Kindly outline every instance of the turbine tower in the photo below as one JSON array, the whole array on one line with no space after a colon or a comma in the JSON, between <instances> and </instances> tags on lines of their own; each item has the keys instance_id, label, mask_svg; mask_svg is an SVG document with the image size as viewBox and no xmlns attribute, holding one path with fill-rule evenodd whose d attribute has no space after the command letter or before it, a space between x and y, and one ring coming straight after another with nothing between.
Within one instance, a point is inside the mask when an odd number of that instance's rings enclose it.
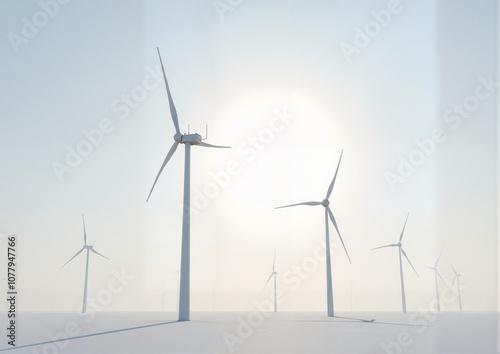
<instances>
[{"instance_id":1,"label":"turbine tower","mask_svg":"<svg viewBox=\"0 0 500 354\"><path fill-rule=\"evenodd\" d=\"M89 252L92 252L100 256L109 260L109 258L101 254L94 249L92 245L87 245L87 241L85 223L83 213L82 215L83 226L84 232L84 244L82 248L69 260L60 268L62 268L77 256L83 251L86 250L86 269L85 274L84 291L83 298L82 313L86 313L87 291L88 278L89 258Z\"/></svg>"},{"instance_id":2,"label":"turbine tower","mask_svg":"<svg viewBox=\"0 0 500 354\"><path fill-rule=\"evenodd\" d=\"M461 274L458 273L450 262L450 266L452 267L454 274L455 275L451 285L452 287L454 284L456 280L457 282L457 287L459 302L460 312L462 312L462 307L460 290L459 277L461 277Z\"/></svg>"},{"instance_id":3,"label":"turbine tower","mask_svg":"<svg viewBox=\"0 0 500 354\"><path fill-rule=\"evenodd\" d=\"M442 254L442 252L441 252L434 265L434 267L430 267L426 266L428 268L434 271L435 279L436 294L437 304L437 308L440 313L441 309L440 311L440 305L439 292L437 278L439 277L444 283L444 280L437 270L437 266Z\"/></svg>"},{"instance_id":4,"label":"turbine tower","mask_svg":"<svg viewBox=\"0 0 500 354\"><path fill-rule=\"evenodd\" d=\"M273 262L272 272L265 285L264 288L264 290L273 276L274 278L274 312L277 312L277 301L276 282L276 275L278 274L275 270L275 266L276 250L275 250Z\"/></svg>"},{"instance_id":5,"label":"turbine tower","mask_svg":"<svg viewBox=\"0 0 500 354\"><path fill-rule=\"evenodd\" d=\"M147 201L148 201L159 178L164 168L175 152L179 144L185 144L184 188L183 215L181 257L180 284L179 307L179 321L188 321L190 313L190 166L191 146L197 146L217 148L230 148L223 146L218 146L205 143L200 135L196 133L192 134L180 134L177 112L171 94L161 58L159 49L157 48L167 93L171 115L175 129L174 142L162 164L148 196Z\"/></svg>"},{"instance_id":6,"label":"turbine tower","mask_svg":"<svg viewBox=\"0 0 500 354\"><path fill-rule=\"evenodd\" d=\"M401 233L399 238L399 242L396 244L391 244L379 247L373 248L372 250L390 247L398 247L399 259L400 273L401 285L402 303L402 307L403 313L407 313L406 305L406 301L404 283L403 273L402 260L402 255L404 256L418 277L418 274L412 264L402 247L402 238L403 238L406 225L408 219L409 213L408 213Z\"/></svg>"},{"instance_id":7,"label":"turbine tower","mask_svg":"<svg viewBox=\"0 0 500 354\"><path fill-rule=\"evenodd\" d=\"M302 205L311 206L317 206L322 205L325 209L325 218L326 240L326 258L327 290L327 309L329 318L334 316L333 295L332 283L331 266L330 246L329 229L329 219L331 220L336 230L344 249L350 263L351 261L335 220L334 216L329 206L330 204L328 199L331 195L335 183L341 160L343 152L342 150L336 170L333 179L330 184L325 197L321 202L317 201L304 202L300 203L283 206L275 208L276 209L289 207Z\"/></svg>"}]
</instances>

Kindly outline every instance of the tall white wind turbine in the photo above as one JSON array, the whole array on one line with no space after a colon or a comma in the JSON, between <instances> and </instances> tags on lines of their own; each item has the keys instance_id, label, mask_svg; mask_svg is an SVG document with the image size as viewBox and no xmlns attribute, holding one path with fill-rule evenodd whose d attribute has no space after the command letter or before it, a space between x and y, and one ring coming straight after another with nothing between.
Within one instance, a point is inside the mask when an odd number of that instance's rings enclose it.
<instances>
[{"instance_id":1,"label":"tall white wind turbine","mask_svg":"<svg viewBox=\"0 0 500 354\"><path fill-rule=\"evenodd\" d=\"M177 112L171 94L161 58L159 49L157 48L167 93L171 115L175 129L174 142L162 164L148 196L147 201L148 201L159 178L164 168L171 158L176 150L179 144L185 144L184 188L183 215L182 234L180 283L179 310L179 321L188 321L190 313L190 166L191 146L197 146L217 148L230 148L225 146L218 146L205 143L200 135L196 133L192 134L180 134Z\"/></svg>"},{"instance_id":2,"label":"tall white wind turbine","mask_svg":"<svg viewBox=\"0 0 500 354\"><path fill-rule=\"evenodd\" d=\"M333 179L330 184L325 197L321 202L317 201L304 202L300 203L283 206L275 208L276 209L289 207L302 205L311 206L317 206L322 205L325 209L325 218L326 240L326 263L327 285L327 309L329 318L334 316L333 295L331 267L330 245L329 230L329 219L331 220L336 230L350 263L351 261L335 220L334 216L329 206L330 204L328 199L331 195L337 176L343 152L342 150L336 170Z\"/></svg>"},{"instance_id":3,"label":"tall white wind turbine","mask_svg":"<svg viewBox=\"0 0 500 354\"><path fill-rule=\"evenodd\" d=\"M428 268L434 271L435 279L436 296L437 304L437 308L439 312L440 310L440 301L439 297L438 280L437 282L438 276L444 283L444 280L437 270L437 266L442 254L442 252L441 252L434 265L434 267L430 267L426 266Z\"/></svg>"},{"instance_id":4,"label":"tall white wind turbine","mask_svg":"<svg viewBox=\"0 0 500 354\"><path fill-rule=\"evenodd\" d=\"M276 275L278 274L275 270L275 264L276 254L276 250L275 250L273 262L272 272L265 285L264 288L264 290L273 276L274 278L274 312L277 312L277 301L276 282Z\"/></svg>"},{"instance_id":5,"label":"tall white wind turbine","mask_svg":"<svg viewBox=\"0 0 500 354\"><path fill-rule=\"evenodd\" d=\"M85 222L83 214L82 215L83 226L84 232L84 244L82 248L69 260L60 268L62 268L82 252L86 249L86 267L85 276L84 291L83 298L82 313L86 313L87 291L88 278L89 260L89 252L92 252L100 256L109 260L109 258L101 254L94 249L92 245L87 245L87 238L86 233Z\"/></svg>"},{"instance_id":6,"label":"tall white wind turbine","mask_svg":"<svg viewBox=\"0 0 500 354\"><path fill-rule=\"evenodd\" d=\"M417 276L418 276L416 271L408 257L402 247L402 240L407 222L409 214L408 212L401 234L400 233L399 242L396 244L391 244L379 247L373 248L372 250L390 247L398 247L399 258L400 274L401 285L402 303L402 307L403 313L407 313L406 305L406 301L404 285L403 271L402 260L402 255L404 256L414 271Z\"/></svg>"},{"instance_id":7,"label":"tall white wind turbine","mask_svg":"<svg viewBox=\"0 0 500 354\"><path fill-rule=\"evenodd\" d=\"M462 275L458 273L450 262L450 266L451 266L454 273L454 278L451 285L452 287L454 284L456 280L457 284L457 288L459 303L460 312L462 312L462 307L460 289L459 279L461 276Z\"/></svg>"}]
</instances>

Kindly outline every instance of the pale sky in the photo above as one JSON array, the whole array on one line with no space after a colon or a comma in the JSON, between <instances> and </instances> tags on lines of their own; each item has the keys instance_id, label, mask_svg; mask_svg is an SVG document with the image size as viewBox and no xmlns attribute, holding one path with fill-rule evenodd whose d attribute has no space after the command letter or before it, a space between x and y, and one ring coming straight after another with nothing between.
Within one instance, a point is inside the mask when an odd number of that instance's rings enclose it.
<instances>
[{"instance_id":1,"label":"pale sky","mask_svg":"<svg viewBox=\"0 0 500 354\"><path fill-rule=\"evenodd\" d=\"M61 270L61 266L83 246L82 211L86 216L88 241L111 261L91 255L89 277L89 299L107 287L114 269L135 276L106 310L161 310L165 288L165 310L176 310L177 274L180 265L184 148L180 147L164 171L148 204L144 201L172 141L174 131L155 47L160 48L182 129L203 134L208 123L208 143L233 146L231 150L192 148L192 202L195 207L191 221L191 309L196 310L255 310L255 303L271 297L272 286L262 290L271 271L274 249L277 253L278 288L284 297L280 310L326 310L325 263L314 255L324 256L324 211L320 208L303 207L275 210L275 206L323 199L343 148L342 162L330 203L353 264L349 264L332 225L330 230L335 309L400 311L401 303L397 249L370 250L397 241L407 213L411 213L402 244L420 277L404 264L407 305L410 311L428 307L435 295L434 274L424 266L431 266L444 248L438 270L448 283L454 278L449 262L461 273L462 299L464 310L493 310L497 308L497 124L496 87L487 87L480 82L497 79L497 16L496 1L404 1L392 8L393 1L263 1L219 1L230 7L217 11L213 1L73 1L43 10L37 1L0 1L1 64L0 69L0 181L0 234L18 234L20 307L26 310L73 311L82 301L85 258L82 254ZM390 187L386 173L399 174L400 157L408 160L412 156L420 164ZM58 177L55 166L67 165L68 149L93 149ZM434 136L440 137L429 157L419 150L418 141ZM455 104L472 108L467 118L448 112ZM94 147L84 131L106 130ZM223 175L231 176L214 190L214 180ZM365 36L365 45L355 47L360 32ZM5 251L0 254L0 270L5 269ZM458 310L458 301L452 301L445 309ZM347 46L357 51L345 56ZM301 266L303 279L295 271Z\"/></svg>"}]
</instances>

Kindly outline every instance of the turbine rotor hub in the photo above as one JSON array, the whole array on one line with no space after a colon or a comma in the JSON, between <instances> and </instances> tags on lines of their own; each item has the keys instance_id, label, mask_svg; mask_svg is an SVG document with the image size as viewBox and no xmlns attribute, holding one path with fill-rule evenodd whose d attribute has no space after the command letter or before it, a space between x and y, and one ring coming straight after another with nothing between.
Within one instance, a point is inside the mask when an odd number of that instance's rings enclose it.
<instances>
[{"instance_id":1,"label":"turbine rotor hub","mask_svg":"<svg viewBox=\"0 0 500 354\"><path fill-rule=\"evenodd\" d=\"M182 134L178 133L177 132L174 136L174 140L179 143L183 142L182 141Z\"/></svg>"},{"instance_id":2,"label":"turbine rotor hub","mask_svg":"<svg viewBox=\"0 0 500 354\"><path fill-rule=\"evenodd\" d=\"M325 207L328 207L330 204L329 200L325 199L322 201L322 205Z\"/></svg>"}]
</instances>

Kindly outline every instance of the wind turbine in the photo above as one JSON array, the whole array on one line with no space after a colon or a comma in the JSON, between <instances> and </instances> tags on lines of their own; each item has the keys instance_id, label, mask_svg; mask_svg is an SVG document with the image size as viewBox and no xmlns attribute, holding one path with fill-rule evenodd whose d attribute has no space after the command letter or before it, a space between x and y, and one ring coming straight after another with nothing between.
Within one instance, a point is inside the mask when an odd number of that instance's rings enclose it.
<instances>
[{"instance_id":1,"label":"wind turbine","mask_svg":"<svg viewBox=\"0 0 500 354\"><path fill-rule=\"evenodd\" d=\"M273 276L274 278L274 312L277 312L277 302L276 283L276 275L278 274L275 270L275 266L276 250L275 250L273 262L272 272L265 285L264 288L264 290Z\"/></svg>"},{"instance_id":2,"label":"wind turbine","mask_svg":"<svg viewBox=\"0 0 500 354\"><path fill-rule=\"evenodd\" d=\"M218 146L205 143L200 135L196 133L192 134L181 134L180 132L177 113L168 84L159 49L157 48L166 88L171 115L175 129L174 142L167 155L157 175L147 199L148 201L159 178L164 168L175 152L179 144L185 144L184 188L183 214L182 235L181 266L180 277L179 314L179 321L188 321L190 312L190 223L190 167L191 145L196 146L219 148L230 148L223 146Z\"/></svg>"},{"instance_id":3,"label":"wind turbine","mask_svg":"<svg viewBox=\"0 0 500 354\"><path fill-rule=\"evenodd\" d=\"M60 268L62 268L82 252L85 250L87 251L86 256L86 269L85 274L84 293L83 298L82 313L86 313L87 291L88 278L89 258L89 252L92 252L100 256L109 260L109 258L101 254L94 249L92 245L87 245L87 241L85 223L83 213L82 216L83 225L84 233L84 244L82 248L69 260Z\"/></svg>"},{"instance_id":4,"label":"wind turbine","mask_svg":"<svg viewBox=\"0 0 500 354\"><path fill-rule=\"evenodd\" d=\"M398 247L400 271L401 286L402 300L402 305L403 313L407 313L406 306L406 302L404 284L403 272L402 261L402 253L404 257L405 257L417 276L418 276L418 274L412 264L402 247L402 240L409 215L409 213L408 213L401 233L399 238L399 242L396 244L391 244L379 247L373 248L372 250L383 248L392 247Z\"/></svg>"},{"instance_id":5,"label":"wind turbine","mask_svg":"<svg viewBox=\"0 0 500 354\"><path fill-rule=\"evenodd\" d=\"M437 278L439 277L444 283L444 280L437 270L437 266L442 254L442 252L441 252L434 265L434 267L430 267L426 266L428 268L434 271L435 279L436 295L437 303L437 307L438 311L440 311L440 307L439 292Z\"/></svg>"},{"instance_id":6,"label":"wind turbine","mask_svg":"<svg viewBox=\"0 0 500 354\"><path fill-rule=\"evenodd\" d=\"M457 282L457 287L459 302L460 312L462 312L462 307L460 290L459 277L461 277L461 274L458 273L450 262L450 265L452 268L455 276L452 282L451 286L453 286L456 280Z\"/></svg>"},{"instance_id":7,"label":"wind turbine","mask_svg":"<svg viewBox=\"0 0 500 354\"><path fill-rule=\"evenodd\" d=\"M343 152L342 150L336 170L332 181L330 184L325 197L321 202L317 201L304 202L300 203L283 206L275 208L276 209L289 207L302 205L311 206L317 206L322 205L325 209L325 218L326 240L326 263L327 285L327 309L329 318L334 316L332 280L330 250L329 227L329 217L339 236L339 237L350 263L351 261L335 220L334 216L329 206L330 204L328 199L332 193L339 168Z\"/></svg>"}]
</instances>

